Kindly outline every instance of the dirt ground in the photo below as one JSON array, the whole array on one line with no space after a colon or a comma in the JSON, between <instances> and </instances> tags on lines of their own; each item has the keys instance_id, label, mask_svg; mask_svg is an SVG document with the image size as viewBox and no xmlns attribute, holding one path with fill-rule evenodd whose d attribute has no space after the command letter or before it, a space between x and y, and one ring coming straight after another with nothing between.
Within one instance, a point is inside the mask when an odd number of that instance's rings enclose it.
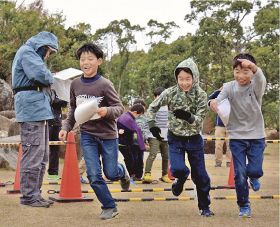
<instances>
[{"instance_id":1,"label":"dirt ground","mask_svg":"<svg viewBox=\"0 0 280 227\"><path fill-rule=\"evenodd\" d=\"M243 219L238 217L238 210L235 199L231 200L220 200L212 199L211 209L215 212L215 216L211 218L205 218L198 215L197 200L185 201L162 201L140 202L118 202L119 215L114 219L105 221L99 220L100 208L100 204L92 192L83 195L94 198L94 202L72 203L56 203L50 208L34 208L23 206L19 204L19 195L11 195L6 193L7 189L12 189L11 184L5 187L0 187L0 227L34 226L38 227L43 226L79 226L83 227L90 226L146 226L179 226L192 226L196 227L207 226L248 226L261 227L265 226L274 227L279 226L279 199L251 199L252 214L252 218L248 219ZM268 144L265 152L264 161L264 176L261 180L262 186L260 191L256 192L250 191L250 195L279 195L279 144ZM210 175L212 186L222 186L227 185L228 180L229 170L223 162L223 167L214 168L214 155L205 155L208 174ZM113 198L126 198L139 197L143 198L166 197L174 197L170 191L165 192L147 192L135 193L129 192L113 193ZM163 183L159 182L158 184L140 184L132 185L131 188L170 188L171 184ZM6 170L0 169L0 182L6 182L10 180L14 180L15 172ZM211 197L235 195L235 190L211 190ZM152 175L155 179L160 177L161 173L161 161L159 157L154 163ZM60 190L60 185L43 185L42 192L45 197L51 196L47 192L48 189ZM180 197L193 196L193 191L184 191ZM120 188L118 184L110 184L109 189ZM193 187L192 181L187 181L185 187ZM89 185L82 185L82 190L87 190L91 189Z\"/></svg>"}]
</instances>

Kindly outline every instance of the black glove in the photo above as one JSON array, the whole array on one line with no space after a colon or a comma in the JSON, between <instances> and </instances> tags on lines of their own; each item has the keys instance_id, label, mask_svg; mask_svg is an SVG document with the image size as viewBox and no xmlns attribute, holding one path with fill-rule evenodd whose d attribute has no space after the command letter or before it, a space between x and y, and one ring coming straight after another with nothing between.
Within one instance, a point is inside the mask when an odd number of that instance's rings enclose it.
<instances>
[{"instance_id":1,"label":"black glove","mask_svg":"<svg viewBox=\"0 0 280 227\"><path fill-rule=\"evenodd\" d=\"M154 137L158 139L160 141L162 141L164 138L160 136L161 130L160 128L155 126L155 127L150 128L150 131Z\"/></svg>"},{"instance_id":2,"label":"black glove","mask_svg":"<svg viewBox=\"0 0 280 227\"><path fill-rule=\"evenodd\" d=\"M191 124L193 123L195 119L192 113L191 113L187 111L185 111L181 109L177 109L173 111L173 113L175 117L186 121Z\"/></svg>"}]
</instances>

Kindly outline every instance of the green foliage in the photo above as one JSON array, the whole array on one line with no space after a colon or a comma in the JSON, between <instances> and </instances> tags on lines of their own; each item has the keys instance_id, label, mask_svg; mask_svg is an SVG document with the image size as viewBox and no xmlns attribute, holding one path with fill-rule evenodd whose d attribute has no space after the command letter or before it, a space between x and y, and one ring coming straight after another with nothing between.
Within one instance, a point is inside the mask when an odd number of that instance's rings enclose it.
<instances>
[{"instance_id":1,"label":"green foliage","mask_svg":"<svg viewBox=\"0 0 280 227\"><path fill-rule=\"evenodd\" d=\"M43 0L38 0L26 7L21 6L16 8L15 1L0 1L0 78L11 82L11 63L18 48L29 38L39 32L45 30L52 32L58 36L60 48L58 53L50 57L47 63L52 71L59 71L69 67L79 68L79 63L75 56L76 50L83 44L87 42L95 42L103 47L106 57L101 67L102 74L113 82L125 104L129 104L136 97L145 99L148 104L153 100L152 92L155 87L162 86L166 88L175 85L174 70L178 63L191 56L196 60L200 73L200 85L209 93L218 88L224 83L233 79L231 63L233 57L240 52L249 52L253 54L258 64L263 70L268 82L266 93L263 99L263 109L266 126L272 128L279 128L279 95L279 1L271 0L266 1L254 0L225 1L215 0L194 0L190 1L191 12L185 16L186 22L199 24L194 35L186 34L168 45L167 42L171 35L173 29L179 27L173 22L162 23L152 19L147 24L145 28L138 25L132 25L128 19L111 21L105 28L98 29L93 35L89 24L81 23L68 28L64 27L65 18L62 13L49 14L43 7ZM137 41L136 36L140 34L145 35L150 40L148 52L136 50ZM244 20L248 17L252 17L255 12L253 26L243 25Z\"/></svg>"}]
</instances>

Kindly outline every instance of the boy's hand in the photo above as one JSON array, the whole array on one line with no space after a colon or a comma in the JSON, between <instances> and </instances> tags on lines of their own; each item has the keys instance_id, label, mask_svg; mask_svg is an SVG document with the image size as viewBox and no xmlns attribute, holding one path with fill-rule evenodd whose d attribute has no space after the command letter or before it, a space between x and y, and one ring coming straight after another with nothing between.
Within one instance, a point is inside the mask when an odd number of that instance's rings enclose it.
<instances>
[{"instance_id":1,"label":"boy's hand","mask_svg":"<svg viewBox=\"0 0 280 227\"><path fill-rule=\"evenodd\" d=\"M160 136L161 130L160 128L155 126L155 127L150 128L150 131L154 137L158 139L160 141L162 141L164 138Z\"/></svg>"},{"instance_id":2,"label":"boy's hand","mask_svg":"<svg viewBox=\"0 0 280 227\"><path fill-rule=\"evenodd\" d=\"M210 107L213 112L217 113L218 109L218 104L217 100L214 99L210 101Z\"/></svg>"},{"instance_id":3,"label":"boy's hand","mask_svg":"<svg viewBox=\"0 0 280 227\"><path fill-rule=\"evenodd\" d=\"M173 111L173 113L175 117L186 121L191 124L193 123L195 119L193 115L193 114L188 111L185 111L181 109L177 109Z\"/></svg>"},{"instance_id":4,"label":"boy's hand","mask_svg":"<svg viewBox=\"0 0 280 227\"><path fill-rule=\"evenodd\" d=\"M59 135L59 139L62 141L66 141L67 133L68 132L64 130L60 130Z\"/></svg>"},{"instance_id":5,"label":"boy's hand","mask_svg":"<svg viewBox=\"0 0 280 227\"><path fill-rule=\"evenodd\" d=\"M105 117L108 111L106 107L100 107L102 108L98 108L97 112L101 117Z\"/></svg>"},{"instance_id":6,"label":"boy's hand","mask_svg":"<svg viewBox=\"0 0 280 227\"><path fill-rule=\"evenodd\" d=\"M237 59L240 63L241 61L241 66L245 68L248 68L255 74L257 70L257 66L252 62L246 59Z\"/></svg>"}]
</instances>

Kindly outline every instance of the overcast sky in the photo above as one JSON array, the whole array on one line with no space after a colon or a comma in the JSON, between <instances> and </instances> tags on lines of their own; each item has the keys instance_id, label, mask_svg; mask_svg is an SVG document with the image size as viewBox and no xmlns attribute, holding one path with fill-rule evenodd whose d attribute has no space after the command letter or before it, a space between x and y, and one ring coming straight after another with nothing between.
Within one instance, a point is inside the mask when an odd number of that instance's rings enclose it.
<instances>
[{"instance_id":1,"label":"overcast sky","mask_svg":"<svg viewBox=\"0 0 280 227\"><path fill-rule=\"evenodd\" d=\"M174 40L180 36L185 35L188 33L194 33L194 27L186 22L184 18L187 13L190 12L189 1L187 0L172 0L174 1L166 0L72 0L74 1L66 0L44 0L44 8L48 10L51 13L62 12L66 19L65 23L66 27L82 22L91 24L92 32L93 34L97 29L106 27L111 21L115 20L128 19L133 25L138 24L144 27L150 19L154 19L161 23L173 21L181 28L174 30L173 35L171 40ZM23 2L27 5L35 0L17 0L17 5Z\"/></svg>"}]
</instances>

